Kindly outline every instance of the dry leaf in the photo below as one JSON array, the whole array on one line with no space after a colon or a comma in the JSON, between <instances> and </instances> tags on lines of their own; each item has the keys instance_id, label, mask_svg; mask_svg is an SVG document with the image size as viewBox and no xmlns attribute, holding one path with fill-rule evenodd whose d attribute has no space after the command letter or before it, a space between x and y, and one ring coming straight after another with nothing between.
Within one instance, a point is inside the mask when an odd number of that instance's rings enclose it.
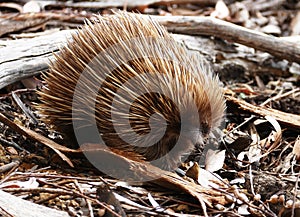
<instances>
[{"instance_id":1,"label":"dry leaf","mask_svg":"<svg viewBox=\"0 0 300 217\"><path fill-rule=\"evenodd\" d=\"M262 153L260 144L255 144L251 145L248 152L247 153L248 158L250 163L251 163L261 160L259 159L263 156Z\"/></svg>"},{"instance_id":2,"label":"dry leaf","mask_svg":"<svg viewBox=\"0 0 300 217\"><path fill-rule=\"evenodd\" d=\"M291 35L299 35L300 33L300 12L298 11L296 16L292 19L291 26L292 31Z\"/></svg>"},{"instance_id":3,"label":"dry leaf","mask_svg":"<svg viewBox=\"0 0 300 217\"><path fill-rule=\"evenodd\" d=\"M238 213L241 215L249 215L252 213L249 213L248 209L248 205L246 204L241 205L238 209Z\"/></svg>"},{"instance_id":4,"label":"dry leaf","mask_svg":"<svg viewBox=\"0 0 300 217\"><path fill-rule=\"evenodd\" d=\"M296 157L297 160L300 160L300 136L298 136L295 142L293 149L293 153Z\"/></svg>"},{"instance_id":5,"label":"dry leaf","mask_svg":"<svg viewBox=\"0 0 300 217\"><path fill-rule=\"evenodd\" d=\"M265 26L262 28L261 29L262 32L269 34L273 34L280 35L281 33L281 28L280 30L279 26L275 25L268 25L266 26Z\"/></svg>"},{"instance_id":6,"label":"dry leaf","mask_svg":"<svg viewBox=\"0 0 300 217\"><path fill-rule=\"evenodd\" d=\"M23 13L36 13L41 11L41 7L39 3L35 1L30 1L26 3L23 7Z\"/></svg>"},{"instance_id":7,"label":"dry leaf","mask_svg":"<svg viewBox=\"0 0 300 217\"><path fill-rule=\"evenodd\" d=\"M220 151L218 150L213 150L209 149L207 152L206 157L205 168L207 171L214 172L222 168L224 163L225 157L225 150Z\"/></svg>"},{"instance_id":8,"label":"dry leaf","mask_svg":"<svg viewBox=\"0 0 300 217\"><path fill-rule=\"evenodd\" d=\"M274 128L276 132L273 131L269 136L268 139L270 141L272 141L272 145L269 147L270 146L265 146L265 148L269 148L267 149L272 150L277 147L278 143L279 145L282 137L282 131L280 126L277 120L271 116L265 116L265 119L269 121L272 125Z\"/></svg>"},{"instance_id":9,"label":"dry leaf","mask_svg":"<svg viewBox=\"0 0 300 217\"><path fill-rule=\"evenodd\" d=\"M228 8L224 2L225 1L219 0L216 4L215 9L216 10L211 13L211 17L219 18L220 19L224 19L228 17L229 17L230 13Z\"/></svg>"},{"instance_id":10,"label":"dry leaf","mask_svg":"<svg viewBox=\"0 0 300 217\"><path fill-rule=\"evenodd\" d=\"M215 175L208 171L201 168L200 168L198 180L198 183L202 186L208 188L212 188L210 187L216 188L220 188L221 185L221 188L225 184L221 182Z\"/></svg>"},{"instance_id":11,"label":"dry leaf","mask_svg":"<svg viewBox=\"0 0 300 217\"><path fill-rule=\"evenodd\" d=\"M36 178L32 177L27 181L18 181L18 180L6 182L0 185L0 187L1 189L6 188L35 188L39 187L39 183L36 180Z\"/></svg>"},{"instance_id":12,"label":"dry leaf","mask_svg":"<svg viewBox=\"0 0 300 217\"><path fill-rule=\"evenodd\" d=\"M248 9L243 3L239 2L236 2L230 5L231 16L233 16L233 20L236 22L243 23L249 22L250 18L249 10Z\"/></svg>"},{"instance_id":13,"label":"dry leaf","mask_svg":"<svg viewBox=\"0 0 300 217\"><path fill-rule=\"evenodd\" d=\"M187 170L185 175L193 179L194 180L198 180L199 176L200 168L197 162L196 162Z\"/></svg>"},{"instance_id":14,"label":"dry leaf","mask_svg":"<svg viewBox=\"0 0 300 217\"><path fill-rule=\"evenodd\" d=\"M18 155L18 154L17 150L13 147L9 146L9 148L8 146L6 150L11 154L14 155Z\"/></svg>"}]
</instances>

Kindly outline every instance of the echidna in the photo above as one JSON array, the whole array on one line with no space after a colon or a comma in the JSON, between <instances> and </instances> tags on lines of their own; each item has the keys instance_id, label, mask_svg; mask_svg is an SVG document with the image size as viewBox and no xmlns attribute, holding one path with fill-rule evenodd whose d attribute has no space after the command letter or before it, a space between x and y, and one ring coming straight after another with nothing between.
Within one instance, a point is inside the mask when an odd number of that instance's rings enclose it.
<instances>
[{"instance_id":1,"label":"echidna","mask_svg":"<svg viewBox=\"0 0 300 217\"><path fill-rule=\"evenodd\" d=\"M126 12L119 12L112 16L98 16L96 21L88 23L74 34L72 38L56 57L45 77L47 87L39 92L41 103L39 108L43 121L53 126L64 135L68 144L79 145L86 143L98 143L102 142L109 147L136 153L145 159L165 168L174 168L180 161L181 156L193 150L195 143L203 144L203 140L209 133L213 129L219 125L225 109L225 105L218 77L214 76L201 55L195 52L191 53L181 44L175 41L166 29L148 17Z\"/></svg>"}]
</instances>

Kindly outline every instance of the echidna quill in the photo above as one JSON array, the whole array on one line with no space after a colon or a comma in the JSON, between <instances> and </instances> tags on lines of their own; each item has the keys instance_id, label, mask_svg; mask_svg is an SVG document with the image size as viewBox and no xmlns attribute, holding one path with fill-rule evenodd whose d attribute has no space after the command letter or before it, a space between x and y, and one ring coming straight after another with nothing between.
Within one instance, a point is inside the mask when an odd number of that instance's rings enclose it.
<instances>
[{"instance_id":1,"label":"echidna quill","mask_svg":"<svg viewBox=\"0 0 300 217\"><path fill-rule=\"evenodd\" d=\"M195 52L191 53L181 44L176 42L164 27L147 17L125 12L119 12L112 16L98 16L96 21L88 23L78 31L56 57L52 63L49 71L45 76L47 87L39 92L41 103L39 108L43 121L49 124L63 134L68 144L75 145L86 143L96 143L103 142L106 146L124 151L135 153L144 159L164 168L175 168L181 161L181 157L193 150L195 144L203 144L203 139L207 137L210 132L220 124L225 108L225 104L218 77L213 74L201 55Z\"/></svg>"}]
</instances>

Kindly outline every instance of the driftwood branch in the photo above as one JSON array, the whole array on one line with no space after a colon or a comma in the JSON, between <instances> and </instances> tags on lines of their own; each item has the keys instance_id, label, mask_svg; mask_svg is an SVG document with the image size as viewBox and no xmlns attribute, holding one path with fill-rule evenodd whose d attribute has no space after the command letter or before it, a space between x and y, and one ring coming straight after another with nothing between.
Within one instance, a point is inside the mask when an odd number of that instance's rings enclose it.
<instances>
[{"instance_id":1,"label":"driftwood branch","mask_svg":"<svg viewBox=\"0 0 300 217\"><path fill-rule=\"evenodd\" d=\"M213 36L233 42L242 44L256 49L262 51L267 52L281 59L285 59L294 62L300 63L300 45L271 35L264 34L260 32L252 30L221 20L213 18L208 17L190 16L151 16L151 18L157 21L166 27L170 32L182 34L197 35L202 35Z\"/></svg>"},{"instance_id":2,"label":"driftwood branch","mask_svg":"<svg viewBox=\"0 0 300 217\"><path fill-rule=\"evenodd\" d=\"M71 8L91 8L95 9L112 8L126 8L130 9L137 8L145 6L154 5L161 5L182 4L189 4L187 3L202 5L214 5L216 4L218 0L129 0L131 1L125 0L111 0L107 1L100 1L72 2L68 2L46 1L37 1L43 8L48 7L53 7L51 6L66 8L66 7Z\"/></svg>"},{"instance_id":3,"label":"driftwood branch","mask_svg":"<svg viewBox=\"0 0 300 217\"><path fill-rule=\"evenodd\" d=\"M60 211L43 206L35 204L31 202L22 199L0 190L0 215L3 216L24 217L24 216L29 217L39 216L40 217L49 217L47 216L56 217L67 217L69 216L66 212Z\"/></svg>"},{"instance_id":4,"label":"driftwood branch","mask_svg":"<svg viewBox=\"0 0 300 217\"><path fill-rule=\"evenodd\" d=\"M29 39L22 39L4 42L0 42L0 89L8 85L25 78L33 76L48 68L49 61L53 60L53 53L59 52L59 47L62 47L76 30L66 30L54 33L49 35L36 37ZM183 42L193 50L201 50L202 54L216 55L215 48L215 44L211 39L181 35L174 35L174 39L177 41Z\"/></svg>"},{"instance_id":5,"label":"driftwood branch","mask_svg":"<svg viewBox=\"0 0 300 217\"><path fill-rule=\"evenodd\" d=\"M41 36L36 38L30 39L26 39L14 40L6 42L0 42L0 89L19 80L39 74L42 71L48 69L49 60L53 59L53 52L57 52L62 45L66 43L67 39L70 35L71 31L62 31L57 33L45 36Z\"/></svg>"}]
</instances>

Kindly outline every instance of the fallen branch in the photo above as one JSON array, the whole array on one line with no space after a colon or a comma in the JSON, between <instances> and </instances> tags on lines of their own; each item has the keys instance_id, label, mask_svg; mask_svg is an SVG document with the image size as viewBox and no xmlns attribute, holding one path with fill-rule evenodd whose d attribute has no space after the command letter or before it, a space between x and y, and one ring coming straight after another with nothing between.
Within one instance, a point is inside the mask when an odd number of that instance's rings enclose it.
<instances>
[{"instance_id":1,"label":"fallen branch","mask_svg":"<svg viewBox=\"0 0 300 217\"><path fill-rule=\"evenodd\" d=\"M267 52L281 59L286 59L290 61L300 63L300 45L274 36L265 34L260 32L248 29L222 20L209 17L189 16L151 16L152 19L157 21L161 24L165 26L170 32L182 34L197 35L202 35L213 36L233 42L242 44L256 49L262 51Z\"/></svg>"},{"instance_id":2,"label":"fallen branch","mask_svg":"<svg viewBox=\"0 0 300 217\"><path fill-rule=\"evenodd\" d=\"M212 5L212 6L216 4L218 0L133 0L129 1L125 0L119 1L121 0L111 0L109 1L91 1L75 2L69 1L65 2L57 1L36 1L38 4L42 6L42 8L48 7L75 8L91 8L95 9L112 8L124 8L131 9L148 6L153 5L159 5L186 4L190 3L193 4L208 5Z\"/></svg>"},{"instance_id":3,"label":"fallen branch","mask_svg":"<svg viewBox=\"0 0 300 217\"><path fill-rule=\"evenodd\" d=\"M243 100L241 100L232 96L225 96L227 101L236 104L240 109L263 116L271 116L275 118L278 121L288 126L289 126L300 129L300 116L298 115L293 114L284 112L274 109L261 106L259 106L253 105Z\"/></svg>"}]
</instances>

